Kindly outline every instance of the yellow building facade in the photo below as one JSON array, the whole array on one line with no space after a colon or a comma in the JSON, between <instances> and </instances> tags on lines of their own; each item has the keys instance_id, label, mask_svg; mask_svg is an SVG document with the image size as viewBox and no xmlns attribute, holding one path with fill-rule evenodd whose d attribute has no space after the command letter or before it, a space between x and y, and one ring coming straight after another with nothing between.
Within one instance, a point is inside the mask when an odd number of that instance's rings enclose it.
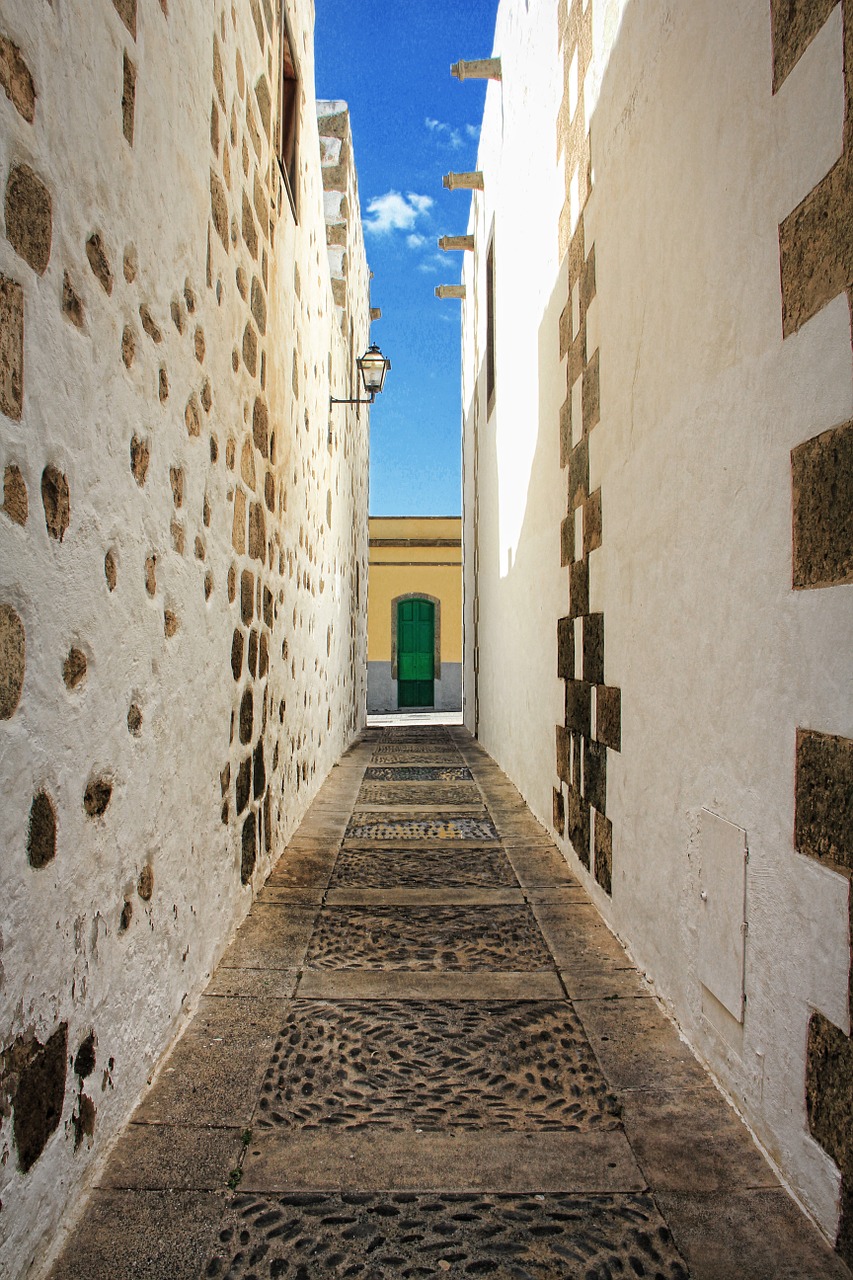
<instances>
[{"instance_id":1,"label":"yellow building facade","mask_svg":"<svg viewBox=\"0 0 853 1280\"><path fill-rule=\"evenodd\" d=\"M370 517L369 528L368 655L368 712L386 712L408 707L433 708L438 711L460 711L462 706L462 564L461 517Z\"/></svg>"}]
</instances>

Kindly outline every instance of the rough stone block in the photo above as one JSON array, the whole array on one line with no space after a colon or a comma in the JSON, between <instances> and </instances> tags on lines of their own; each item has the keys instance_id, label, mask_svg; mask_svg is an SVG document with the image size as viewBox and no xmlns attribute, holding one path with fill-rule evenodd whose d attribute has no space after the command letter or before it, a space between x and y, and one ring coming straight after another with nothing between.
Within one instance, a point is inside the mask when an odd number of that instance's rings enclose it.
<instances>
[{"instance_id":1,"label":"rough stone block","mask_svg":"<svg viewBox=\"0 0 853 1280\"><path fill-rule=\"evenodd\" d=\"M254 617L254 576L250 571L244 570L241 575L241 615L243 623L250 627Z\"/></svg>"},{"instance_id":2,"label":"rough stone block","mask_svg":"<svg viewBox=\"0 0 853 1280\"><path fill-rule=\"evenodd\" d=\"M594 820L594 871L596 880L609 896L612 892L612 823L600 812L596 810Z\"/></svg>"},{"instance_id":3,"label":"rough stone block","mask_svg":"<svg viewBox=\"0 0 853 1280\"><path fill-rule=\"evenodd\" d=\"M43 471L41 482L41 493L47 531L50 537L61 542L70 524L70 494L67 479L56 467L49 465Z\"/></svg>"},{"instance_id":4,"label":"rough stone block","mask_svg":"<svg viewBox=\"0 0 853 1280\"><path fill-rule=\"evenodd\" d=\"M22 417L24 366L24 304L22 287L12 280L0 275L0 409L9 419L18 420Z\"/></svg>"},{"instance_id":5,"label":"rough stone block","mask_svg":"<svg viewBox=\"0 0 853 1280\"><path fill-rule=\"evenodd\" d=\"M575 657L574 630L573 618L567 616L559 619L557 625L558 637L557 650L558 660L557 664L558 668L557 674L560 678L568 680L574 678Z\"/></svg>"},{"instance_id":6,"label":"rough stone block","mask_svg":"<svg viewBox=\"0 0 853 1280\"><path fill-rule=\"evenodd\" d=\"M67 270L63 274L63 284L61 302L61 310L76 327L82 329L85 324L85 310L83 302L74 286Z\"/></svg>"},{"instance_id":7,"label":"rough stone block","mask_svg":"<svg viewBox=\"0 0 853 1280\"><path fill-rule=\"evenodd\" d=\"M0 35L0 84L20 115L29 123L34 122L36 95L32 76L17 46L5 36Z\"/></svg>"},{"instance_id":8,"label":"rough stone block","mask_svg":"<svg viewBox=\"0 0 853 1280\"><path fill-rule=\"evenodd\" d=\"M596 426L600 419L599 359L599 352L597 348L592 354L583 371L582 392L583 429L585 436Z\"/></svg>"},{"instance_id":9,"label":"rough stone block","mask_svg":"<svg viewBox=\"0 0 853 1280\"><path fill-rule=\"evenodd\" d=\"M570 601L569 614L573 618L587 614L589 609L589 561L586 557L580 560L576 560L570 567Z\"/></svg>"},{"instance_id":10,"label":"rough stone block","mask_svg":"<svg viewBox=\"0 0 853 1280\"><path fill-rule=\"evenodd\" d=\"M806 1099L809 1127L813 1136L835 1161L842 1174L841 1201L841 1217L836 1245L837 1250L848 1264L853 1263L853 1041L818 1012L810 1018L808 1033L806 1080Z\"/></svg>"},{"instance_id":11,"label":"rough stone block","mask_svg":"<svg viewBox=\"0 0 853 1280\"><path fill-rule=\"evenodd\" d=\"M604 613L595 613L584 616L582 620L583 666L583 679L591 684L604 684Z\"/></svg>"},{"instance_id":12,"label":"rough stone block","mask_svg":"<svg viewBox=\"0 0 853 1280\"><path fill-rule=\"evenodd\" d=\"M249 555L253 558L264 562L266 554L266 534L264 510L262 504L253 502L250 506L249 515Z\"/></svg>"},{"instance_id":13,"label":"rough stone block","mask_svg":"<svg viewBox=\"0 0 853 1280\"><path fill-rule=\"evenodd\" d=\"M37 869L41 869L56 857L56 816L52 800L45 792L40 792L34 797L30 811L27 848L28 864Z\"/></svg>"},{"instance_id":14,"label":"rough stone block","mask_svg":"<svg viewBox=\"0 0 853 1280\"><path fill-rule=\"evenodd\" d=\"M573 512L561 521L561 567L568 567L574 560L575 525Z\"/></svg>"},{"instance_id":15,"label":"rough stone block","mask_svg":"<svg viewBox=\"0 0 853 1280\"><path fill-rule=\"evenodd\" d=\"M59 1127L65 1095L68 1032L67 1023L62 1023L43 1045L34 1037L21 1037L0 1057L3 1066L16 1080L13 1102L14 1112L13 1132L20 1170L25 1173L29 1171L41 1155L52 1133Z\"/></svg>"},{"instance_id":16,"label":"rough stone block","mask_svg":"<svg viewBox=\"0 0 853 1280\"><path fill-rule=\"evenodd\" d=\"M808 856L853 871L853 739L798 729L796 749L795 820L794 842L798 851Z\"/></svg>"},{"instance_id":17,"label":"rough stone block","mask_svg":"<svg viewBox=\"0 0 853 1280\"><path fill-rule=\"evenodd\" d=\"M27 164L19 164L11 169L7 183L5 195L5 217L6 235L15 252L27 262L37 274L43 275L50 259L52 236L52 199L47 187Z\"/></svg>"},{"instance_id":18,"label":"rough stone block","mask_svg":"<svg viewBox=\"0 0 853 1280\"><path fill-rule=\"evenodd\" d=\"M586 681L573 679L566 682L566 728L575 733L589 737L591 730L591 687Z\"/></svg>"},{"instance_id":19,"label":"rough stone block","mask_svg":"<svg viewBox=\"0 0 853 1280\"><path fill-rule=\"evenodd\" d=\"M568 486L568 507L570 514L578 506L583 504L589 495L589 446L588 439L584 436L572 451L569 463Z\"/></svg>"},{"instance_id":20,"label":"rough stone block","mask_svg":"<svg viewBox=\"0 0 853 1280\"><path fill-rule=\"evenodd\" d=\"M15 465L9 465L5 467L4 480L4 499L2 508L4 512L13 522L22 526L26 524L28 516L28 495L25 481L19 468Z\"/></svg>"},{"instance_id":21,"label":"rough stone block","mask_svg":"<svg viewBox=\"0 0 853 1280\"><path fill-rule=\"evenodd\" d=\"M793 586L801 589L853 582L853 420L821 434L795 448L791 455L793 502Z\"/></svg>"},{"instance_id":22,"label":"rough stone block","mask_svg":"<svg viewBox=\"0 0 853 1280\"><path fill-rule=\"evenodd\" d=\"M826 304L853 283L853 186L851 182L849 157L844 155L781 225L779 231L784 337L794 333Z\"/></svg>"},{"instance_id":23,"label":"rough stone block","mask_svg":"<svg viewBox=\"0 0 853 1280\"><path fill-rule=\"evenodd\" d=\"M617 751L621 751L621 689L599 685L596 690L596 729L595 736L597 741Z\"/></svg>"},{"instance_id":24,"label":"rough stone block","mask_svg":"<svg viewBox=\"0 0 853 1280\"><path fill-rule=\"evenodd\" d=\"M583 553L585 558L591 551L600 547L602 543L602 508L601 489L597 488L590 496L584 505L583 516Z\"/></svg>"},{"instance_id":25,"label":"rough stone block","mask_svg":"<svg viewBox=\"0 0 853 1280\"><path fill-rule=\"evenodd\" d=\"M109 260L100 233L94 233L88 239L86 245L86 254L92 271L95 276L108 296L112 294L113 284L113 276Z\"/></svg>"},{"instance_id":26,"label":"rough stone block","mask_svg":"<svg viewBox=\"0 0 853 1280\"><path fill-rule=\"evenodd\" d=\"M210 176L211 210L214 227L227 253L229 237L227 196L222 182L216 173L211 167Z\"/></svg>"},{"instance_id":27,"label":"rough stone block","mask_svg":"<svg viewBox=\"0 0 853 1280\"><path fill-rule=\"evenodd\" d=\"M582 865L588 869L590 865L590 809L588 804L575 786L570 786L568 796L569 800L568 809L568 830L570 841Z\"/></svg>"},{"instance_id":28,"label":"rough stone block","mask_svg":"<svg viewBox=\"0 0 853 1280\"><path fill-rule=\"evenodd\" d=\"M777 92L787 76L799 60L808 45L825 23L837 0L771 0L771 21L773 52L773 93Z\"/></svg>"},{"instance_id":29,"label":"rough stone block","mask_svg":"<svg viewBox=\"0 0 853 1280\"><path fill-rule=\"evenodd\" d=\"M552 793L552 824L554 828L560 836L564 836L565 824L565 803L562 789L553 788Z\"/></svg>"},{"instance_id":30,"label":"rough stone block","mask_svg":"<svg viewBox=\"0 0 853 1280\"><path fill-rule=\"evenodd\" d=\"M137 0L112 0L117 13L135 41L137 32Z\"/></svg>"},{"instance_id":31,"label":"rough stone block","mask_svg":"<svg viewBox=\"0 0 853 1280\"><path fill-rule=\"evenodd\" d=\"M586 801L598 811L604 812L606 808L606 746L589 739L584 739L583 750L583 790Z\"/></svg>"},{"instance_id":32,"label":"rough stone block","mask_svg":"<svg viewBox=\"0 0 853 1280\"><path fill-rule=\"evenodd\" d=\"M556 771L559 778L568 784L570 780L570 739L569 734L565 727L558 725L556 729Z\"/></svg>"},{"instance_id":33,"label":"rough stone block","mask_svg":"<svg viewBox=\"0 0 853 1280\"><path fill-rule=\"evenodd\" d=\"M121 104L122 110L122 126L125 139L132 147L134 139L136 67L125 51L123 58L123 84Z\"/></svg>"}]
</instances>

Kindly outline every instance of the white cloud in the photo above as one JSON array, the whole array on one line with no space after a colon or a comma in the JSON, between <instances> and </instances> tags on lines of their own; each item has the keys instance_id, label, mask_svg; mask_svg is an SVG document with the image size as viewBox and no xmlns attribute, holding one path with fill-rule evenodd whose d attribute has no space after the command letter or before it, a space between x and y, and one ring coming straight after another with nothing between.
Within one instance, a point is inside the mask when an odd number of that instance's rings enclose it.
<instances>
[{"instance_id":1,"label":"white cloud","mask_svg":"<svg viewBox=\"0 0 853 1280\"><path fill-rule=\"evenodd\" d=\"M480 134L480 130L478 126L467 124L465 128L466 133L470 139L478 139Z\"/></svg>"},{"instance_id":2,"label":"white cloud","mask_svg":"<svg viewBox=\"0 0 853 1280\"><path fill-rule=\"evenodd\" d=\"M368 217L364 219L364 226L367 231L382 235L398 230L408 231L413 228L418 218L426 214L434 203L431 197L410 192L407 196L392 190L383 195L373 198L367 205Z\"/></svg>"},{"instance_id":3,"label":"white cloud","mask_svg":"<svg viewBox=\"0 0 853 1280\"><path fill-rule=\"evenodd\" d=\"M448 124L433 118L425 118L425 124L432 134L453 149L459 149L464 145L461 131Z\"/></svg>"},{"instance_id":4,"label":"white cloud","mask_svg":"<svg viewBox=\"0 0 853 1280\"><path fill-rule=\"evenodd\" d=\"M416 249L421 247L428 242L427 241L426 237L418 233L412 233L407 236L406 241L409 248Z\"/></svg>"}]
</instances>

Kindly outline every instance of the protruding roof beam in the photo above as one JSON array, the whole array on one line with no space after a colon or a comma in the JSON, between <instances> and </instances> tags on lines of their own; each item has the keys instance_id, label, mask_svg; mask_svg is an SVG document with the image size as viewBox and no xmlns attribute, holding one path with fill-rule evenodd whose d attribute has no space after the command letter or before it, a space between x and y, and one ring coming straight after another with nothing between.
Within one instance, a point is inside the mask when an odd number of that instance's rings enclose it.
<instances>
[{"instance_id":1,"label":"protruding roof beam","mask_svg":"<svg viewBox=\"0 0 853 1280\"><path fill-rule=\"evenodd\" d=\"M435 288L435 296L442 299L446 298L459 299L464 299L466 295L466 290L465 285L460 284L458 285L440 285Z\"/></svg>"},{"instance_id":2,"label":"protruding roof beam","mask_svg":"<svg viewBox=\"0 0 853 1280\"><path fill-rule=\"evenodd\" d=\"M438 247L443 250L448 251L454 250L473 251L475 246L473 234L453 236L446 235L438 239Z\"/></svg>"},{"instance_id":3,"label":"protruding roof beam","mask_svg":"<svg viewBox=\"0 0 853 1280\"><path fill-rule=\"evenodd\" d=\"M447 173L442 180L444 188L452 191L458 189L469 189L484 190L483 171L473 171L462 173Z\"/></svg>"},{"instance_id":4,"label":"protruding roof beam","mask_svg":"<svg viewBox=\"0 0 853 1280\"><path fill-rule=\"evenodd\" d=\"M382 315L381 308L377 307L371 307L369 313L371 321L380 320Z\"/></svg>"},{"instance_id":5,"label":"protruding roof beam","mask_svg":"<svg viewBox=\"0 0 853 1280\"><path fill-rule=\"evenodd\" d=\"M451 65L451 74L460 81L468 79L484 79L501 80L501 57L493 57L488 59L470 60L463 60Z\"/></svg>"}]
</instances>

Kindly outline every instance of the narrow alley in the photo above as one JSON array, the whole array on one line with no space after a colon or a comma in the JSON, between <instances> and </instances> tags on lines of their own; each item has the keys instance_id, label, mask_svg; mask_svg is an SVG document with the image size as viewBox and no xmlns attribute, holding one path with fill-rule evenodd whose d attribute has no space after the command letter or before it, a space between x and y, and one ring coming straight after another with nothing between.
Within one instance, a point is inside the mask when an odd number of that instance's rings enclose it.
<instances>
[{"instance_id":1,"label":"narrow alley","mask_svg":"<svg viewBox=\"0 0 853 1280\"><path fill-rule=\"evenodd\" d=\"M400 724L367 730L332 772L227 950L185 1033L167 1056L117 1146L51 1280L176 1280L335 1276L653 1277L800 1280L849 1274L780 1185L746 1130L669 1022L549 837L493 761L462 727Z\"/></svg>"}]
</instances>

